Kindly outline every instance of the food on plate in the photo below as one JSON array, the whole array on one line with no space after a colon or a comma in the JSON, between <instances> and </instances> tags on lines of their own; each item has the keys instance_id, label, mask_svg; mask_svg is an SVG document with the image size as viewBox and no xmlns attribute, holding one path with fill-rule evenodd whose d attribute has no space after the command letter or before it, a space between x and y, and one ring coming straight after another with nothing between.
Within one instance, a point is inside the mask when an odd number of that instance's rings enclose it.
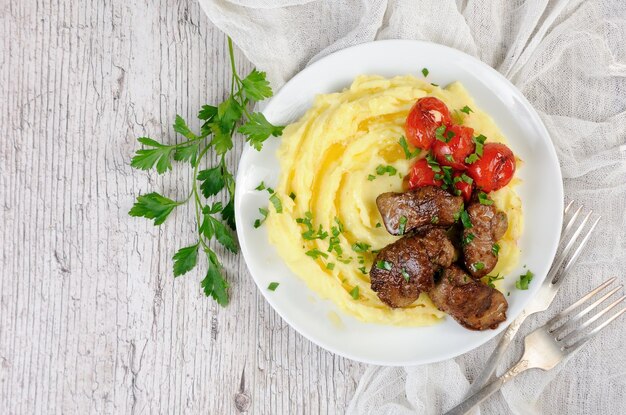
<instances>
[{"instance_id":1,"label":"food on plate","mask_svg":"<svg viewBox=\"0 0 626 415\"><path fill-rule=\"evenodd\" d=\"M329 299L347 313L365 322L398 325L422 326L440 322L446 315L445 307L434 304L430 296L440 273L452 266L464 269L463 222L471 213L465 209L481 200L506 215L508 226L497 242L497 261L489 276L506 275L517 265L519 254L517 243L522 227L521 202L514 189L517 182L509 157L504 150L490 144L505 144L506 140L492 119L478 107L459 82L440 88L414 76L399 76L390 79L378 76L358 76L350 87L340 92L317 96L311 108L298 120L285 128L278 154L281 170L279 181L271 191L272 204L262 211L270 240L291 270L323 298ZM477 285L473 290L480 293L488 277L478 281L468 277ZM494 162L471 167L488 155ZM492 281L497 287L502 283L495 277Z\"/></svg>"},{"instance_id":2,"label":"food on plate","mask_svg":"<svg viewBox=\"0 0 626 415\"><path fill-rule=\"evenodd\" d=\"M460 324L468 329L477 330L493 329L506 319L506 312L508 308L508 304L503 294L498 290L478 281L474 280L458 267L454 265L445 269L436 285L430 292L430 297L437 307L451 316Z\"/></svg>"},{"instance_id":3,"label":"food on plate","mask_svg":"<svg viewBox=\"0 0 626 415\"><path fill-rule=\"evenodd\" d=\"M463 201L461 197L453 195L439 187L428 186L405 192L387 192L380 195L376 198L376 203L386 229L391 235L402 235L428 225L435 224L442 226L451 226L458 220L458 216L463 207Z\"/></svg>"},{"instance_id":4,"label":"food on plate","mask_svg":"<svg viewBox=\"0 0 626 415\"><path fill-rule=\"evenodd\" d=\"M498 242L505 233L508 227L507 217L505 213L499 210L493 205L493 201L485 195L480 199L473 202L466 208L467 215L463 224L464 228L462 241L464 261L465 267L474 278L480 278L490 273L495 267L498 261L498 253L499 247Z\"/></svg>"},{"instance_id":5,"label":"food on plate","mask_svg":"<svg viewBox=\"0 0 626 415\"><path fill-rule=\"evenodd\" d=\"M414 234L406 236L388 245L378 253L371 267L370 274L371 287L383 302L393 308L406 307L417 300L421 292L428 292L434 287L434 273L443 267L448 267L453 261L455 254L453 245L448 239L444 230L440 229L432 229L420 234Z\"/></svg>"}]
</instances>

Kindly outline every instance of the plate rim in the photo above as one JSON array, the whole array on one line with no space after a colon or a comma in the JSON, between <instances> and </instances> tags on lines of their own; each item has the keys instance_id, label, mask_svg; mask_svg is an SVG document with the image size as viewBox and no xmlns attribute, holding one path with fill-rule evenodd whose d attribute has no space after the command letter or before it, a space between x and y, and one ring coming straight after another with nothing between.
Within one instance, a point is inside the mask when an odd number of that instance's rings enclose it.
<instances>
[{"instance_id":1,"label":"plate rim","mask_svg":"<svg viewBox=\"0 0 626 415\"><path fill-rule=\"evenodd\" d=\"M495 69L479 59L460 50L434 42L420 40L398 39L386 39L365 42L335 51L311 63L288 80L271 98L264 102L261 111L265 115L268 108L272 102L280 97L288 84L294 82L325 65L326 61L339 55L361 49L366 49L373 45L385 44L423 46L441 48L453 54L459 54L471 60L484 70L491 73L507 85L510 90L529 110L529 114L542 133L547 139L549 152L557 167L558 177L558 189L552 189L558 192L559 198L559 229L563 226L564 193L563 178L556 149L549 133L537 111L520 90L503 75ZM486 344L507 328L527 307L544 282L546 275L541 275L530 288L527 298L523 300L523 305L515 315L510 315L510 323L502 324L496 329L491 331L491 335L477 344L459 347L458 353L442 358L433 357L390 362L376 359L367 359L357 355L353 355L336 348L325 341L312 336L307 329L293 323L293 320L276 305L273 297L261 286L261 282L254 275L246 258L247 247L241 246L241 251L248 271L262 295L276 313L292 328L299 334L316 345L334 354L351 360L373 365L398 367L402 366L427 364L450 360L463 355ZM239 184L242 180L243 170L239 168L242 160L249 153L256 150L247 145L242 152L238 162L238 169L236 177L235 202L235 207L240 206L242 191ZM560 238L556 238L551 247L550 258L550 263L553 263L558 247ZM236 223L242 223L240 209L235 209ZM240 229L238 225L237 235L240 240Z\"/></svg>"}]
</instances>

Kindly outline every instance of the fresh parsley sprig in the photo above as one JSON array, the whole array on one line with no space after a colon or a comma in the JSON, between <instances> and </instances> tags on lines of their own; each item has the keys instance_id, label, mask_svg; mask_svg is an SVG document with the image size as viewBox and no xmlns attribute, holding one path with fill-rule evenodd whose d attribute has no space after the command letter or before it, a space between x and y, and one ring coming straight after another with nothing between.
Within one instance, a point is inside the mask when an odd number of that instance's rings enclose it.
<instances>
[{"instance_id":1,"label":"fresh parsley sprig","mask_svg":"<svg viewBox=\"0 0 626 415\"><path fill-rule=\"evenodd\" d=\"M234 205L235 181L225 162L225 154L233 148L233 137L237 132L243 134L247 142L257 150L261 150L264 142L271 136L281 136L284 127L271 124L262 113L249 111L255 103L271 97L273 93L265 73L254 69L244 79L238 75L235 64L232 40L227 38L232 72L231 83L231 92L227 99L216 106L204 105L198 113L198 118L203 122L199 134L191 130L183 118L177 115L172 128L186 139L178 144L165 144L148 137L141 137L136 140L145 147L137 151L131 161L131 167L141 170L150 170L155 168L158 174L163 174L172 169L172 161L189 163L192 169L193 181L188 195L183 201L176 201L154 192L139 196L129 212L130 216L143 217L153 220L155 225L162 225L175 208L193 200L197 229L197 242L178 250L173 257L173 272L175 277L185 274L197 266L199 249L206 255L208 266L206 277L200 282L205 294L224 306L228 304L228 284L225 278L222 265L217 255L209 245L211 240L215 240L231 252L238 253L238 246L231 230L235 230ZM208 153L217 155L219 162L213 167L199 170L202 161ZM225 190L228 196L228 202L225 206L220 202L209 203L209 199L213 198ZM281 200L271 191L270 200L279 214L282 209ZM267 209L262 209L263 221L268 213ZM259 220L258 227L263 222Z\"/></svg>"}]
</instances>

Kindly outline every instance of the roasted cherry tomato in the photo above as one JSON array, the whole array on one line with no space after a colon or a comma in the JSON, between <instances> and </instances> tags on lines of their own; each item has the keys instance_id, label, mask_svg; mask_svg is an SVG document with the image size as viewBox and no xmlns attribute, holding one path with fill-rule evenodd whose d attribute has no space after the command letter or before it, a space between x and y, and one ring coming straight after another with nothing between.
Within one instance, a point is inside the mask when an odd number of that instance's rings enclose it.
<instances>
[{"instance_id":1,"label":"roasted cherry tomato","mask_svg":"<svg viewBox=\"0 0 626 415\"><path fill-rule=\"evenodd\" d=\"M405 130L408 141L416 147L426 150L429 150L435 140L435 129L443 124L448 125L452 124L449 111L446 105L439 99L432 97L425 97L418 100L411 109L405 123Z\"/></svg>"},{"instance_id":2,"label":"roasted cherry tomato","mask_svg":"<svg viewBox=\"0 0 626 415\"><path fill-rule=\"evenodd\" d=\"M456 172L453 176L455 184L457 191L456 193L462 196L465 202L469 202L472 196L473 184L467 181L472 181L470 177L460 172Z\"/></svg>"},{"instance_id":3,"label":"roasted cherry tomato","mask_svg":"<svg viewBox=\"0 0 626 415\"><path fill-rule=\"evenodd\" d=\"M488 143L484 145L482 156L476 161L468 166L467 174L471 177L478 188L486 192L497 190L507 185L511 180L514 174L516 167L515 157L512 151L506 145L498 143Z\"/></svg>"},{"instance_id":4,"label":"roasted cherry tomato","mask_svg":"<svg viewBox=\"0 0 626 415\"><path fill-rule=\"evenodd\" d=\"M475 144L473 140L473 128L456 125L450 125L444 132L442 128L436 131L437 138L432 147L433 154L440 165L446 165L458 170L466 170L465 158L475 151ZM446 140L447 142L441 140Z\"/></svg>"},{"instance_id":5,"label":"roasted cherry tomato","mask_svg":"<svg viewBox=\"0 0 626 415\"><path fill-rule=\"evenodd\" d=\"M435 174L429 165L426 159L420 159L414 164L409 173L408 178L408 185L409 189L414 189L419 187L428 186L442 186L442 180L435 180L434 176Z\"/></svg>"}]
</instances>

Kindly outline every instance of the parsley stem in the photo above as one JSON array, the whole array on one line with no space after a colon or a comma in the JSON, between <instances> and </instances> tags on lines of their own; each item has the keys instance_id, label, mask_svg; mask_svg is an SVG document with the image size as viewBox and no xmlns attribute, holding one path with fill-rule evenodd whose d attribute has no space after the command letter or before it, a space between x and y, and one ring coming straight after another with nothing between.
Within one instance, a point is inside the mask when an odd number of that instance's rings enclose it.
<instances>
[{"instance_id":1,"label":"parsley stem","mask_svg":"<svg viewBox=\"0 0 626 415\"><path fill-rule=\"evenodd\" d=\"M197 227L199 234L199 240L203 247L208 250L210 249L204 240L203 236L200 232L201 223L200 214L200 210L202 206L202 202L199 196L197 188L197 179L198 169L200 162L207 152L212 146L208 145L200 152L193 170L193 177L192 192L187 200L191 197L192 193L195 197L195 214L197 223Z\"/></svg>"},{"instance_id":2,"label":"parsley stem","mask_svg":"<svg viewBox=\"0 0 626 415\"><path fill-rule=\"evenodd\" d=\"M240 79L237 73L234 59L234 55L232 39L228 35L228 42L229 54L232 72L231 87L231 94L233 94L235 81L240 82Z\"/></svg>"}]
</instances>

